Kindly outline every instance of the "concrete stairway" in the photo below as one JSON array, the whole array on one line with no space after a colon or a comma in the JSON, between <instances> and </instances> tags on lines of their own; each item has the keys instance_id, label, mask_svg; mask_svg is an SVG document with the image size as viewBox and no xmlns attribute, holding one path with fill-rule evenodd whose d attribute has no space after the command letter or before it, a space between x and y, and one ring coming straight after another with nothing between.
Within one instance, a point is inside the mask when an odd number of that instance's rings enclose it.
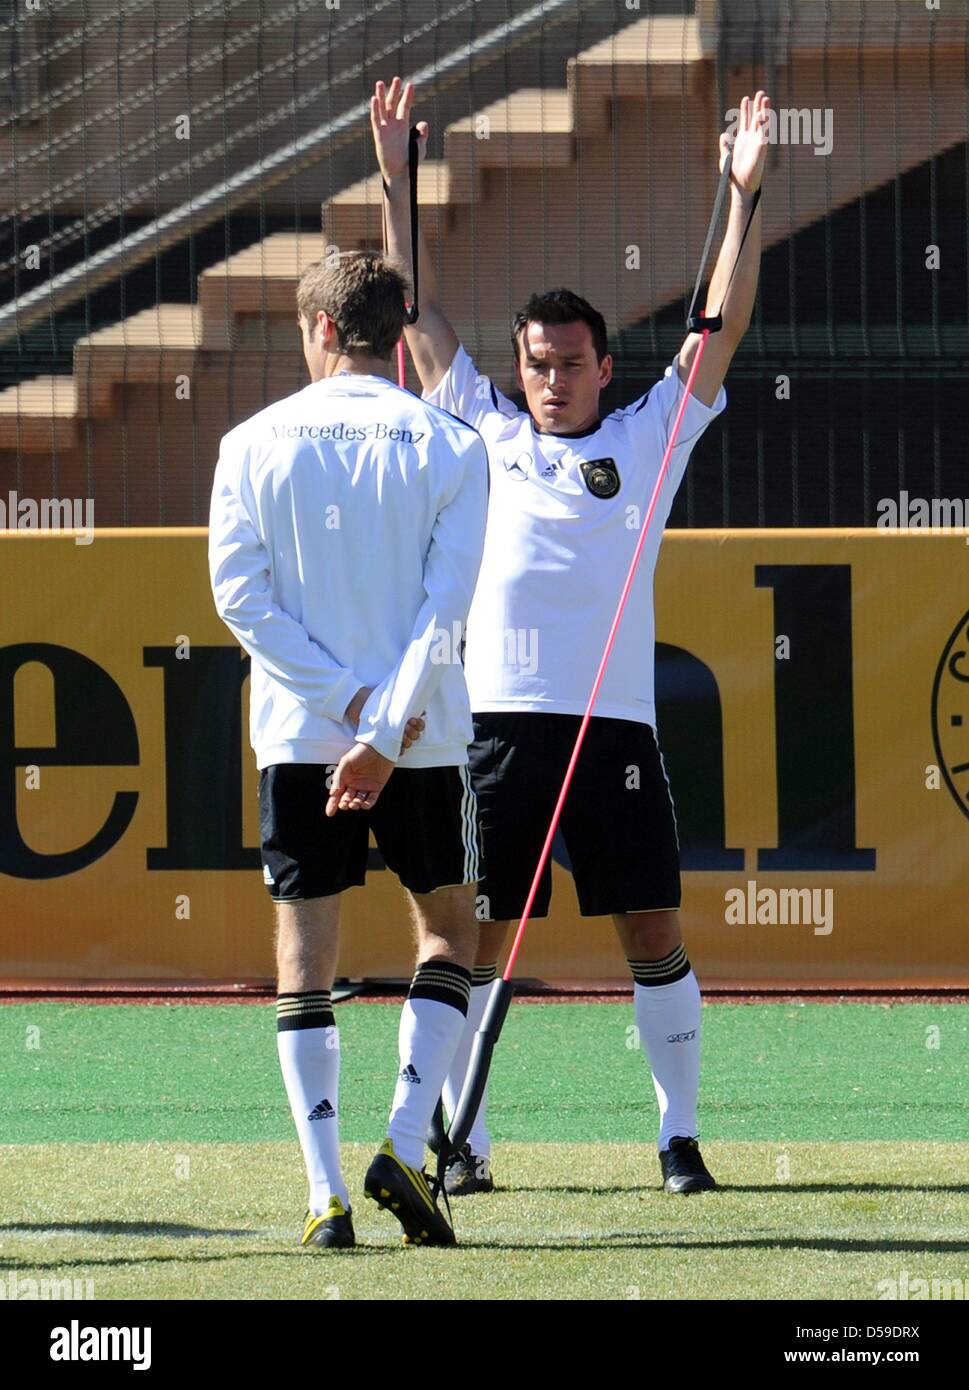
<instances>
[{"instance_id":1,"label":"concrete stairway","mask_svg":"<svg viewBox=\"0 0 969 1390\"><path fill-rule=\"evenodd\" d=\"M718 94L715 58L719 46L752 49L740 1L740 19L725 33L717 0L698 0L693 17L644 19L571 59L566 89L521 89L446 128L442 159L422 165L418 187L422 224L438 257L444 303L463 342L502 387L510 387L509 321L517 307L537 288L569 284L603 311L610 329L633 323L682 296L692 284L715 188L717 133L742 94L765 86L779 110L830 112L831 154L822 157L807 143L773 145L764 204L768 247L966 137L965 31L918 5L862 7L859 0L799 0L794 20L777 21L760 40L762 66L724 69L725 90ZM77 342L73 378L40 378L0 393L0 493L15 489L23 496L94 496L97 525L203 523L220 434L264 405L307 384L297 336L294 290L300 272L330 244L345 248L382 244L380 182L376 176L347 187L325 204L323 237L275 235L201 274L197 306L161 305Z\"/></svg>"}]
</instances>

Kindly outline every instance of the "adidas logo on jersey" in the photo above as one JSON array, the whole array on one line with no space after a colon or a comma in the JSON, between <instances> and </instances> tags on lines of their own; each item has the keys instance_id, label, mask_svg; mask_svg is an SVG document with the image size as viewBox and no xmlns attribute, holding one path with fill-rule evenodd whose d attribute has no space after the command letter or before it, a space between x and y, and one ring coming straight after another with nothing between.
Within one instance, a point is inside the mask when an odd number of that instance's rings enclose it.
<instances>
[{"instance_id":1,"label":"adidas logo on jersey","mask_svg":"<svg viewBox=\"0 0 969 1390\"><path fill-rule=\"evenodd\" d=\"M308 1120L312 1121L327 1118L333 1118L336 1113L329 1100L324 1098L314 1109L308 1116Z\"/></svg>"},{"instance_id":2,"label":"adidas logo on jersey","mask_svg":"<svg viewBox=\"0 0 969 1390\"><path fill-rule=\"evenodd\" d=\"M263 872L263 879L265 884L269 886L274 886L274 879L271 871L268 865L264 865Z\"/></svg>"},{"instance_id":3,"label":"adidas logo on jersey","mask_svg":"<svg viewBox=\"0 0 969 1390\"><path fill-rule=\"evenodd\" d=\"M414 1068L413 1064L409 1064L399 1072L399 1079L415 1084L421 1084L421 1079Z\"/></svg>"}]
</instances>

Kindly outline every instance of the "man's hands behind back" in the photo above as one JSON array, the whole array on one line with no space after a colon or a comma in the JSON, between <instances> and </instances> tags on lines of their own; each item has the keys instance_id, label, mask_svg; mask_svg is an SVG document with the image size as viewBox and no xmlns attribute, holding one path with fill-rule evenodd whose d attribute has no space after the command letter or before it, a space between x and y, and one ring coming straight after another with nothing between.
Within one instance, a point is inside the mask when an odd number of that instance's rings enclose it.
<instances>
[{"instance_id":1,"label":"man's hands behind back","mask_svg":"<svg viewBox=\"0 0 969 1390\"><path fill-rule=\"evenodd\" d=\"M338 810L366 810L373 809L396 764L368 745L358 743L341 758L334 775L326 808L327 816L335 815ZM346 706L345 717L356 730L363 709L374 688L363 686ZM423 716L413 716L407 720L401 744L401 754L418 741L426 725Z\"/></svg>"}]
</instances>

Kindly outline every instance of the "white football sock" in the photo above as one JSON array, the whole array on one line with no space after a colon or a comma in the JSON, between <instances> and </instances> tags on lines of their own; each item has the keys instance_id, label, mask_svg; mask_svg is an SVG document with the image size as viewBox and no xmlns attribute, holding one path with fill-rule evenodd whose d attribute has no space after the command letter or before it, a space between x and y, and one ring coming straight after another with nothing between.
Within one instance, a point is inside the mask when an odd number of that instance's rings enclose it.
<instances>
[{"instance_id":1,"label":"white football sock","mask_svg":"<svg viewBox=\"0 0 969 1390\"><path fill-rule=\"evenodd\" d=\"M309 1184L308 1207L315 1216L326 1212L332 1194L349 1210L348 1191L341 1175L338 1118L340 1053L338 1029L332 1024L333 1015L328 991L314 991L303 994L281 995L277 1002L277 1049L286 1090L305 1162ZM331 1021L328 1025L307 1027L306 1022L317 1025L327 1018Z\"/></svg>"},{"instance_id":2,"label":"white football sock","mask_svg":"<svg viewBox=\"0 0 969 1390\"><path fill-rule=\"evenodd\" d=\"M668 1147L670 1139L677 1136L697 1137L697 1108L700 1068L701 1022L701 998L698 982L691 968L687 973L671 983L642 985L637 978L634 988L634 1011L641 1042L651 1069L660 1115L658 1146L661 1151ZM635 962L634 975L642 976L643 967L664 966L665 962ZM687 964L684 950L680 947L683 962Z\"/></svg>"},{"instance_id":3,"label":"white football sock","mask_svg":"<svg viewBox=\"0 0 969 1390\"><path fill-rule=\"evenodd\" d=\"M444 1106L450 1121L454 1117L467 1074L474 1037L480 1026L483 1014L491 992L491 985L496 976L497 967L475 967L472 976L472 986L466 1023L443 1089ZM486 1121L488 1090L487 1085L467 1139L473 1155L490 1157L491 1143Z\"/></svg>"},{"instance_id":4,"label":"white football sock","mask_svg":"<svg viewBox=\"0 0 969 1390\"><path fill-rule=\"evenodd\" d=\"M447 961L435 960L419 965L402 1010L399 1029L399 1050L400 1070L394 1094L388 1129L396 1153L406 1165L420 1169L423 1165L427 1131L463 1030L470 991L470 971Z\"/></svg>"}]
</instances>

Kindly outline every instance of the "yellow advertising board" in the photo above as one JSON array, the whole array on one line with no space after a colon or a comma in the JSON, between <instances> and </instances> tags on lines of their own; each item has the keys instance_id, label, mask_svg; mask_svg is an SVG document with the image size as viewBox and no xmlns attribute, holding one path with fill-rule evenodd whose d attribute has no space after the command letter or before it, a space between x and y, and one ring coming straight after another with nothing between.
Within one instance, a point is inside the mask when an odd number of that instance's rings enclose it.
<instances>
[{"instance_id":1,"label":"yellow advertising board","mask_svg":"<svg viewBox=\"0 0 969 1390\"><path fill-rule=\"evenodd\" d=\"M675 799L684 870L683 919L689 953L704 984L969 986L969 553L966 532L671 531L665 540L656 581L658 730ZM90 544L75 544L72 533L0 532L0 979L252 980L272 977L271 910L259 867L255 764L247 739L247 662L212 608L204 530L98 531ZM594 980L622 978L626 970L608 920L579 918L563 849L557 850L552 915L529 927L519 972L523 978ZM354 978L407 976L411 940L402 892L377 857L367 887L346 894L340 974Z\"/></svg>"}]
</instances>

